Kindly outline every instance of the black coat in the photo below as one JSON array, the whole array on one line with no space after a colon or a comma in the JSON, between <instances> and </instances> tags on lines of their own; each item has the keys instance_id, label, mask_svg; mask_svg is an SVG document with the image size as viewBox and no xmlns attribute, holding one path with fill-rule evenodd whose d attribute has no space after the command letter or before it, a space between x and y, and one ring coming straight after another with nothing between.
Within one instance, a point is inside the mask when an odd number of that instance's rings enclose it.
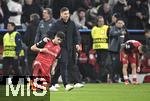
<instances>
[{"instance_id":1,"label":"black coat","mask_svg":"<svg viewBox=\"0 0 150 101\"><path fill-rule=\"evenodd\" d=\"M28 54L30 55L34 55L37 53L32 51L31 52L30 47L34 44L34 40L36 35L35 31L36 32L38 25L40 21L36 19L30 23L27 27L27 29L24 34L23 38L23 42L28 46Z\"/></svg>"},{"instance_id":2,"label":"black coat","mask_svg":"<svg viewBox=\"0 0 150 101\"><path fill-rule=\"evenodd\" d=\"M119 52L121 47L121 43L122 45L125 41L125 37L127 37L127 33L125 28L122 28L120 29L115 26L112 26L109 32L109 49L108 50L112 52ZM125 34L126 32L126 36Z\"/></svg>"},{"instance_id":3,"label":"black coat","mask_svg":"<svg viewBox=\"0 0 150 101\"><path fill-rule=\"evenodd\" d=\"M74 47L75 45L80 43L81 39L80 34L77 29L74 22L70 20L66 23L61 19L60 19L56 21L57 22L53 24L50 29L48 33L47 34L48 37L53 38L54 38L54 37L56 33L56 32L61 31L65 33L65 38L61 45L61 47L66 49L68 53L70 58L72 58L74 51Z\"/></svg>"}]
</instances>

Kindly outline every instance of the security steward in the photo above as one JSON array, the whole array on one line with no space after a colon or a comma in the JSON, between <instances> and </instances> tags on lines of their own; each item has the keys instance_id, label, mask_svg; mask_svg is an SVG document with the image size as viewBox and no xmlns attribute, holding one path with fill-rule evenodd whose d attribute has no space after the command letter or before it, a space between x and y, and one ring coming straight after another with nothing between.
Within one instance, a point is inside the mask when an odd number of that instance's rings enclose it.
<instances>
[{"instance_id":1,"label":"security steward","mask_svg":"<svg viewBox=\"0 0 150 101\"><path fill-rule=\"evenodd\" d=\"M3 72L4 76L8 76L14 74L17 76L21 76L21 70L18 68L19 66L18 62L19 58L19 57L24 56L24 52L22 48L22 43L21 43L22 41L20 33L15 30L15 26L16 27L14 23L13 22L9 22L7 25L7 28L8 32L4 35L3 40Z\"/></svg>"},{"instance_id":2,"label":"security steward","mask_svg":"<svg viewBox=\"0 0 150 101\"><path fill-rule=\"evenodd\" d=\"M106 68L105 69L106 60L108 53L108 34L109 26L104 24L104 18L102 16L98 16L98 19L97 26L94 26L92 29L91 34L93 42L92 45L94 50L96 51L97 55L97 61L100 66L99 78L102 82L105 78L103 78L103 77L105 73L106 72L104 72Z\"/></svg>"}]
</instances>

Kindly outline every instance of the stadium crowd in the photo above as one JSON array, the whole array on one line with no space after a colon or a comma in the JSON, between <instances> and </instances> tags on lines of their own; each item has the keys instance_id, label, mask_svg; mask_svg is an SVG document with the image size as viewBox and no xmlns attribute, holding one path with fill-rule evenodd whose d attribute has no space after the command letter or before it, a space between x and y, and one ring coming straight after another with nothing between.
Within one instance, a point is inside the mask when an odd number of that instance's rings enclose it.
<instances>
[{"instance_id":1,"label":"stadium crowd","mask_svg":"<svg viewBox=\"0 0 150 101\"><path fill-rule=\"evenodd\" d=\"M49 75L51 75L50 88L51 91L58 91L57 85L59 77L61 75L65 90L69 91L70 90L76 87L79 88L84 86L83 82L89 82L102 83L100 82L117 83L121 80L127 84L131 83L138 84L136 73L146 69L144 68L150 68L150 0L0 0L0 29L7 29L7 31L3 38L3 63L3 75L8 76L12 75L23 76L33 76L33 71L35 71L33 67L33 63L35 63L35 60L38 53L44 53L43 49L48 42L53 39L55 35L58 31L62 31L63 34L65 34L64 39L60 44L61 50L58 56L54 58L58 60L57 65L53 68L49 67ZM144 30L146 40L144 42L140 42L137 40L131 40L129 37L129 33L127 29L137 29ZM79 32L79 29L91 29L89 36L90 38L83 37ZM31 47L34 43L37 48L35 53L31 49ZM132 80L130 81L128 77L128 72L132 72ZM52 52L46 52L54 56L55 56L54 52L58 50L52 50ZM17 29L22 29L25 31L22 33L18 32ZM131 67L131 70L127 71L128 66ZM37 68L44 68L43 66ZM70 85L71 82L74 85ZM47 73L41 75L46 75Z\"/></svg>"}]
</instances>

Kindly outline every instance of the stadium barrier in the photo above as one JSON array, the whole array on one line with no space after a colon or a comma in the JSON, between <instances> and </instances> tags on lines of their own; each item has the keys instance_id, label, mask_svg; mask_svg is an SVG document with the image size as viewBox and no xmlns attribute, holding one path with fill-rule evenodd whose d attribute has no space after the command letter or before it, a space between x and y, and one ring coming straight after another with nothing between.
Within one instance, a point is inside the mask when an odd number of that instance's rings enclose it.
<instances>
[{"instance_id":1,"label":"stadium barrier","mask_svg":"<svg viewBox=\"0 0 150 101\"><path fill-rule=\"evenodd\" d=\"M144 30L130 29L128 29L128 32L131 33L136 33L134 34L139 33L144 33ZM89 32L87 33L91 32L91 29L79 29L79 32L84 33L86 33ZM7 31L7 29L0 29L0 33L8 32ZM17 31L21 32L25 32L27 30L23 29L17 29Z\"/></svg>"}]
</instances>

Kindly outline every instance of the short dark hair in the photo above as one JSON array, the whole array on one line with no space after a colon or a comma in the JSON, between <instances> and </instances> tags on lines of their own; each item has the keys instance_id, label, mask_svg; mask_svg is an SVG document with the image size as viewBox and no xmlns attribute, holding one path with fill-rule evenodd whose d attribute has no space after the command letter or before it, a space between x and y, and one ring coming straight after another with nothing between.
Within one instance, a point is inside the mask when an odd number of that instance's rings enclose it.
<instances>
[{"instance_id":1,"label":"short dark hair","mask_svg":"<svg viewBox=\"0 0 150 101\"><path fill-rule=\"evenodd\" d=\"M16 27L15 23L13 22L8 22L8 24L10 24L15 27Z\"/></svg>"},{"instance_id":2,"label":"short dark hair","mask_svg":"<svg viewBox=\"0 0 150 101\"><path fill-rule=\"evenodd\" d=\"M14 27L13 31L14 30L15 31L16 30L16 26L14 22L9 22L7 23Z\"/></svg>"},{"instance_id":3,"label":"short dark hair","mask_svg":"<svg viewBox=\"0 0 150 101\"><path fill-rule=\"evenodd\" d=\"M116 23L119 21L123 21L125 23L123 19L122 18L118 18L116 21Z\"/></svg>"},{"instance_id":4,"label":"short dark hair","mask_svg":"<svg viewBox=\"0 0 150 101\"><path fill-rule=\"evenodd\" d=\"M41 19L40 18L39 14L35 13L34 13L30 15L30 19L31 17L33 21L37 21Z\"/></svg>"},{"instance_id":5,"label":"short dark hair","mask_svg":"<svg viewBox=\"0 0 150 101\"><path fill-rule=\"evenodd\" d=\"M60 31L59 30L56 34L56 36L62 39L63 41L65 38L65 36L64 32Z\"/></svg>"},{"instance_id":6,"label":"short dark hair","mask_svg":"<svg viewBox=\"0 0 150 101\"><path fill-rule=\"evenodd\" d=\"M81 11L85 12L87 11L83 8L78 8L77 12L80 13Z\"/></svg>"},{"instance_id":7,"label":"short dark hair","mask_svg":"<svg viewBox=\"0 0 150 101\"><path fill-rule=\"evenodd\" d=\"M128 54L132 53L132 50L136 47L132 44L134 43L129 42L127 43L125 43L125 45L124 50L126 54Z\"/></svg>"},{"instance_id":8,"label":"short dark hair","mask_svg":"<svg viewBox=\"0 0 150 101\"><path fill-rule=\"evenodd\" d=\"M43 9L47 11L49 15L53 15L52 9L50 8L44 8L46 9Z\"/></svg>"},{"instance_id":9,"label":"short dark hair","mask_svg":"<svg viewBox=\"0 0 150 101\"><path fill-rule=\"evenodd\" d=\"M64 12L65 11L69 11L69 8L65 7L63 7L60 9L60 13Z\"/></svg>"}]
</instances>

